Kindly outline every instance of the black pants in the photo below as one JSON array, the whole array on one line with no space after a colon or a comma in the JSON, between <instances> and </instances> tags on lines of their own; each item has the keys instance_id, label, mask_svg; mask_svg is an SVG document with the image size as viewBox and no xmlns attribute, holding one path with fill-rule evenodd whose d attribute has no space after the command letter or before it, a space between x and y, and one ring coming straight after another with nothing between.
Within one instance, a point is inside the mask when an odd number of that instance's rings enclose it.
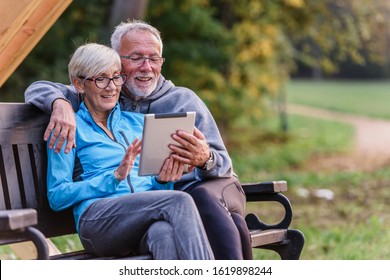
<instances>
[{"instance_id":1,"label":"black pants","mask_svg":"<svg viewBox=\"0 0 390 280\"><path fill-rule=\"evenodd\" d=\"M184 190L192 196L196 204L203 222L215 259L224 260L230 260L253 259L249 229L248 231L244 217L245 213L245 206L246 200L244 192L237 178L234 177L226 179L216 179L198 182Z\"/></svg>"}]
</instances>

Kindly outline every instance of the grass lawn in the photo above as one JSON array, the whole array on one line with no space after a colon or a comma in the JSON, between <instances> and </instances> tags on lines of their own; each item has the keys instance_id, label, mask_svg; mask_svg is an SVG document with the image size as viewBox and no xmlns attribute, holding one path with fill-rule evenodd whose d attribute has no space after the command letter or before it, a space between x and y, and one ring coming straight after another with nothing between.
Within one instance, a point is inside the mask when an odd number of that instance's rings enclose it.
<instances>
[{"instance_id":1,"label":"grass lawn","mask_svg":"<svg viewBox=\"0 0 390 280\"><path fill-rule=\"evenodd\" d=\"M390 119L390 112L389 108L390 100L390 81L381 80L375 81L340 81L336 80L322 81L294 80L288 84L287 90L288 94L288 102L311 106L343 112L362 115L379 118Z\"/></svg>"},{"instance_id":2,"label":"grass lawn","mask_svg":"<svg viewBox=\"0 0 390 280\"><path fill-rule=\"evenodd\" d=\"M305 234L306 242L301 258L309 260L332 259L388 259L390 255L390 249L387 245L390 240L390 187L390 170L385 168L369 173L354 171L331 172L318 170L310 171L305 168L313 157L317 158L336 153L348 153L353 133L352 127L345 124L295 116L291 116L291 135L289 141L284 144L279 144L274 147L269 143L265 144L265 148L257 153L244 158L237 154L232 154L236 170L243 182L261 181L286 179L290 188L286 194L290 199L294 211L293 228L298 228ZM263 219L270 223L274 223L282 211L277 204L256 203L250 202L247 207L249 211L254 211ZM275 253L262 250L254 250L256 259L279 259ZM335 197L330 200L316 198L314 194L319 190L331 191Z\"/></svg>"}]
</instances>

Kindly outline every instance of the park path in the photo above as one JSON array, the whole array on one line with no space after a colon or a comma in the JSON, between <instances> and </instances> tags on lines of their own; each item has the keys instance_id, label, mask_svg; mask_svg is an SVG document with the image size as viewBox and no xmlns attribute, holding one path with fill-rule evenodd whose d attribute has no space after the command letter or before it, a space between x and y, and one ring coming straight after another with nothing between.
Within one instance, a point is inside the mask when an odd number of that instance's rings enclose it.
<instances>
[{"instance_id":1,"label":"park path","mask_svg":"<svg viewBox=\"0 0 390 280\"><path fill-rule=\"evenodd\" d=\"M381 166L390 165L390 121L375 119L331 111L293 104L288 104L288 112L306 116L332 120L348 123L355 127L355 139L353 151L350 155L340 156L334 156L324 159L319 159L317 163L313 164L313 168L330 169L366 170L373 170Z\"/></svg>"}]
</instances>

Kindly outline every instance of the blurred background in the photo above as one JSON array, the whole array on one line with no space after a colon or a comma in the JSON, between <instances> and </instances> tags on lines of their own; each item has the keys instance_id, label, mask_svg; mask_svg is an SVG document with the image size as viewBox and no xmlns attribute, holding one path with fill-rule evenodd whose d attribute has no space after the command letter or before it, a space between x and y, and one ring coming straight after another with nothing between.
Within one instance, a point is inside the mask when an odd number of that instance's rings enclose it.
<instances>
[{"instance_id":1,"label":"blurred background","mask_svg":"<svg viewBox=\"0 0 390 280\"><path fill-rule=\"evenodd\" d=\"M166 59L161 73L177 85L191 88L205 101L216 120L232 158L235 170L242 182L287 180L290 188L286 194L290 199L295 215L291 226L299 229L307 236L301 259L390 259L390 109L390 2L386 0L175 0L74 0L27 57L0 89L0 102L24 102L24 90L34 81L44 79L68 84L67 66L70 56L79 45L88 42L97 42L109 45L110 35L115 25L130 18L143 19L161 30L164 46L163 55ZM271 223L280 217L282 209L270 202L262 204L247 203L248 211L256 211L262 219ZM77 235L53 240L63 251L80 246ZM254 249L255 259L279 259L275 253ZM16 257L7 247L0 247L0 259Z\"/></svg>"}]
</instances>

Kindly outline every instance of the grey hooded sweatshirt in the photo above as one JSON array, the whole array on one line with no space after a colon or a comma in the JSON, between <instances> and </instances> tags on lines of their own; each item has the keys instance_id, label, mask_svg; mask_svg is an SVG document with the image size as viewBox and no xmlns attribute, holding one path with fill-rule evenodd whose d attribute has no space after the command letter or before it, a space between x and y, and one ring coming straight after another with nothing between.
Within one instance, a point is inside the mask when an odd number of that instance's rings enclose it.
<instances>
[{"instance_id":1,"label":"grey hooded sweatshirt","mask_svg":"<svg viewBox=\"0 0 390 280\"><path fill-rule=\"evenodd\" d=\"M194 111L196 112L195 126L204 134L214 156L214 166L209 170L204 170L200 168L196 168L191 173L183 175L181 179L175 183L175 189L183 189L198 181L215 178L227 178L234 175L233 170L232 163L222 139L216 123L210 112L202 100L190 89L183 87L178 87L161 75L160 76L157 87L150 95L143 99L135 101L123 91L121 92L120 103L122 111L131 111L144 114L151 113L174 113ZM25 92L25 103L31 103L47 113L51 113L53 102L57 99L66 99L71 103L74 110L77 111L82 100L82 96L77 92L73 85L68 86L63 84L46 81L37 81L30 85Z\"/></svg>"}]
</instances>

